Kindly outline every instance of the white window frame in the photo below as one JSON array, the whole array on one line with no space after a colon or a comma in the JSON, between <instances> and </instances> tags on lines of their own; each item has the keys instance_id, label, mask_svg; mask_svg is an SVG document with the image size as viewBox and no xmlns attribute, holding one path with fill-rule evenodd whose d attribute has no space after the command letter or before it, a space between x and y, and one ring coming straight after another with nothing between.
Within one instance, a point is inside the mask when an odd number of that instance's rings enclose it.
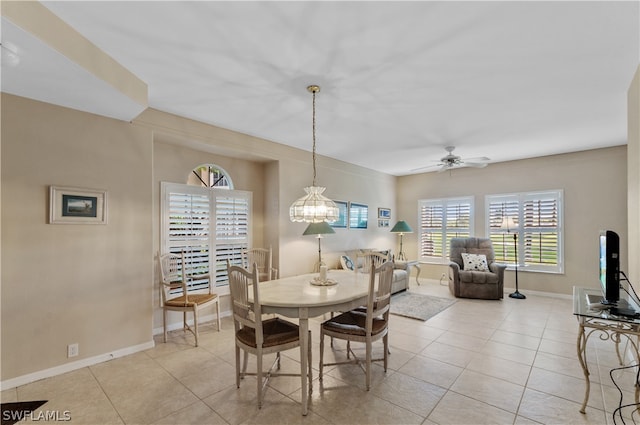
<instances>
[{"instance_id":1,"label":"white window frame","mask_svg":"<svg viewBox=\"0 0 640 425\"><path fill-rule=\"evenodd\" d=\"M541 272L559 274L564 274L564 265L563 196L563 190L548 190L528 192L504 194L486 195L485 200L486 234L492 239L497 262L505 263L509 269L514 269L513 254L513 233L517 235L518 271ZM525 205L531 205L531 202L546 202L549 207L555 206L553 217L557 224L553 225L550 221L527 226L527 221L532 221L525 217ZM556 262L545 264L542 258L543 247L539 250L541 254L534 259L533 253L538 251L533 249L532 239L539 235L538 241L541 242L544 234L551 235L557 234L555 248ZM499 226L505 209L504 214L514 218L519 227L508 231ZM552 252L554 247L549 247L547 252ZM543 215L539 211L536 217Z\"/></svg>"},{"instance_id":2,"label":"white window frame","mask_svg":"<svg viewBox=\"0 0 640 425\"><path fill-rule=\"evenodd\" d=\"M232 264L241 264L241 252L251 246L251 226L252 192L215 188L211 188L165 182L161 182L161 253L179 253L185 250L187 274L210 273L214 276L212 280L213 288L218 295L229 294L228 281L226 273L226 259L231 260ZM176 232L175 209L172 216L171 206L173 199L174 205L180 197L191 203L183 212L188 218L192 213L196 218L189 223L182 235ZM195 280L188 291L197 291L207 286L205 280ZM170 227L172 222L173 222L173 232Z\"/></svg>"},{"instance_id":3,"label":"white window frame","mask_svg":"<svg viewBox=\"0 0 640 425\"><path fill-rule=\"evenodd\" d=\"M418 257L420 261L430 263L443 264L449 262L450 239L456 237L468 237L474 234L474 196L464 196L462 197L457 197L433 199L424 199L418 201ZM448 224L447 216L451 216L454 208L459 208L459 206L463 206L468 209L467 225L461 226L454 226L450 221ZM439 246L434 247L434 252L441 252L441 255L426 255L426 250L423 246L434 239ZM426 221L427 208L432 208L432 212L436 213L436 221L440 219L440 223L433 222L429 226ZM439 219L437 215L440 214Z\"/></svg>"}]
</instances>

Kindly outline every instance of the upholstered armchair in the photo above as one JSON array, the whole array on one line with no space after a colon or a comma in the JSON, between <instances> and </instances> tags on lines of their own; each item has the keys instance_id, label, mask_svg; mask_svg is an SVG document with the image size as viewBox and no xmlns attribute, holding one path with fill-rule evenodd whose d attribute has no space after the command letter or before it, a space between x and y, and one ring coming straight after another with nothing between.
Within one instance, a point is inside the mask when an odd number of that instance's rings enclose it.
<instances>
[{"instance_id":1,"label":"upholstered armchair","mask_svg":"<svg viewBox=\"0 0 640 425\"><path fill-rule=\"evenodd\" d=\"M450 248L449 279L449 287L452 294L456 297L464 298L503 299L503 281L506 265L495 262L495 255L491 240L487 238L472 238L452 238Z\"/></svg>"}]
</instances>

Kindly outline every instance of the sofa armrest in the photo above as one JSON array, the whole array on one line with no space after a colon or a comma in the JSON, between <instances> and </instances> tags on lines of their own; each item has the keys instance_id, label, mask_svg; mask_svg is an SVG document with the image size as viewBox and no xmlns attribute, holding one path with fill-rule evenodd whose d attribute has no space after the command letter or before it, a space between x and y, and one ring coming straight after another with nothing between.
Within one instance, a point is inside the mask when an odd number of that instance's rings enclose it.
<instances>
[{"instance_id":1,"label":"sofa armrest","mask_svg":"<svg viewBox=\"0 0 640 425\"><path fill-rule=\"evenodd\" d=\"M490 271L498 275L500 281L502 281L503 280L504 272L508 265L494 262L490 264L489 263L489 267Z\"/></svg>"},{"instance_id":2,"label":"sofa armrest","mask_svg":"<svg viewBox=\"0 0 640 425\"><path fill-rule=\"evenodd\" d=\"M409 267L407 262L398 261L394 261L394 269L407 270L408 270Z\"/></svg>"},{"instance_id":3,"label":"sofa armrest","mask_svg":"<svg viewBox=\"0 0 640 425\"><path fill-rule=\"evenodd\" d=\"M454 282L458 282L459 281L459 277L460 267L458 263L452 261L452 262L449 263L450 273L450 279L454 281Z\"/></svg>"}]
</instances>

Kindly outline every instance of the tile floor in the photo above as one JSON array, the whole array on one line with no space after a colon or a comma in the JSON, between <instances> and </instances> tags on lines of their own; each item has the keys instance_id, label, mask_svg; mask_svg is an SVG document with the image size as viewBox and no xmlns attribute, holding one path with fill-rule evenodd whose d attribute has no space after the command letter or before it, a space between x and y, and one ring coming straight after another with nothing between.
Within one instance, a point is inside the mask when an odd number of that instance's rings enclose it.
<instances>
[{"instance_id":1,"label":"tile floor","mask_svg":"<svg viewBox=\"0 0 640 425\"><path fill-rule=\"evenodd\" d=\"M378 362L374 367L373 384L370 392L364 391L364 376L359 368L350 366L327 367L322 383L317 380L317 362L319 358L318 320L312 321L315 377L308 417L300 416L300 378L282 377L272 379L262 410L257 409L255 379L247 376L238 390L235 385L233 330L230 318L223 319L223 330L217 333L213 324L201 327L201 346L195 349L192 337L180 331L172 332L170 342L164 344L158 337L156 348L1 392L2 402L49 399L41 409L68 411L74 424L280 424L287 423L328 424L614 424L611 411L617 407L619 394L609 376L609 370L617 365L613 342L591 338L589 356L592 381L587 414L578 413L585 391L584 378L576 356L577 321L572 314L571 300L527 294L527 300L516 300L505 297L502 301L460 300L446 310L425 322L392 315L390 325L390 367L386 375ZM410 291L450 298L448 288L435 281L424 280L421 286L412 285ZM625 386L625 402L633 398L633 372L619 372L618 380ZM281 368L299 372L299 351L287 351ZM344 358L344 345L338 343L332 352L327 343L325 356ZM630 411L623 412L628 424Z\"/></svg>"}]
</instances>

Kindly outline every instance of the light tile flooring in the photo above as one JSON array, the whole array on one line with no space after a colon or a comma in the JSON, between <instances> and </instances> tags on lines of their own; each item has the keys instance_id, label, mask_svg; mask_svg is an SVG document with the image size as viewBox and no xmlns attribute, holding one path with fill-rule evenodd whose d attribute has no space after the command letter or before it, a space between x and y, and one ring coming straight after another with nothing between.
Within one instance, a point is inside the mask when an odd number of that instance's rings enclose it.
<instances>
[{"instance_id":1,"label":"light tile flooring","mask_svg":"<svg viewBox=\"0 0 640 425\"><path fill-rule=\"evenodd\" d=\"M313 392L308 416L301 416L300 378L280 377L272 379L262 410L257 408L255 379L248 376L237 390L235 383L233 330L230 318L223 319L223 330L217 333L213 324L201 327L201 346L195 349L192 337L180 331L172 332L170 342L164 344L158 337L156 348L2 392L2 402L49 399L41 409L49 411L69 411L72 423L85 424L281 424L286 423L331 424L598 424L613 423L612 412L618 404L619 394L609 376L609 370L617 365L613 342L590 338L589 364L593 375L587 415L578 412L585 390L584 377L576 356L577 321L572 314L571 300L528 295L527 300L516 300L506 297L500 301L468 300L460 299L451 307L425 322L392 315L390 325L390 367L385 375L380 363L375 364L371 391L364 391L364 374L355 365L326 368L323 382L317 380L317 362L319 358L318 326L320 319L312 321L314 376ZM447 287L424 279L420 287L413 280L410 291L451 298ZM625 388L625 403L633 399L633 372L618 372L618 380ZM299 350L289 350L283 359L282 369L293 372L299 371ZM344 344L337 342L333 352L327 342L325 358L344 358ZM630 411L625 409L625 420L629 423Z\"/></svg>"}]
</instances>

